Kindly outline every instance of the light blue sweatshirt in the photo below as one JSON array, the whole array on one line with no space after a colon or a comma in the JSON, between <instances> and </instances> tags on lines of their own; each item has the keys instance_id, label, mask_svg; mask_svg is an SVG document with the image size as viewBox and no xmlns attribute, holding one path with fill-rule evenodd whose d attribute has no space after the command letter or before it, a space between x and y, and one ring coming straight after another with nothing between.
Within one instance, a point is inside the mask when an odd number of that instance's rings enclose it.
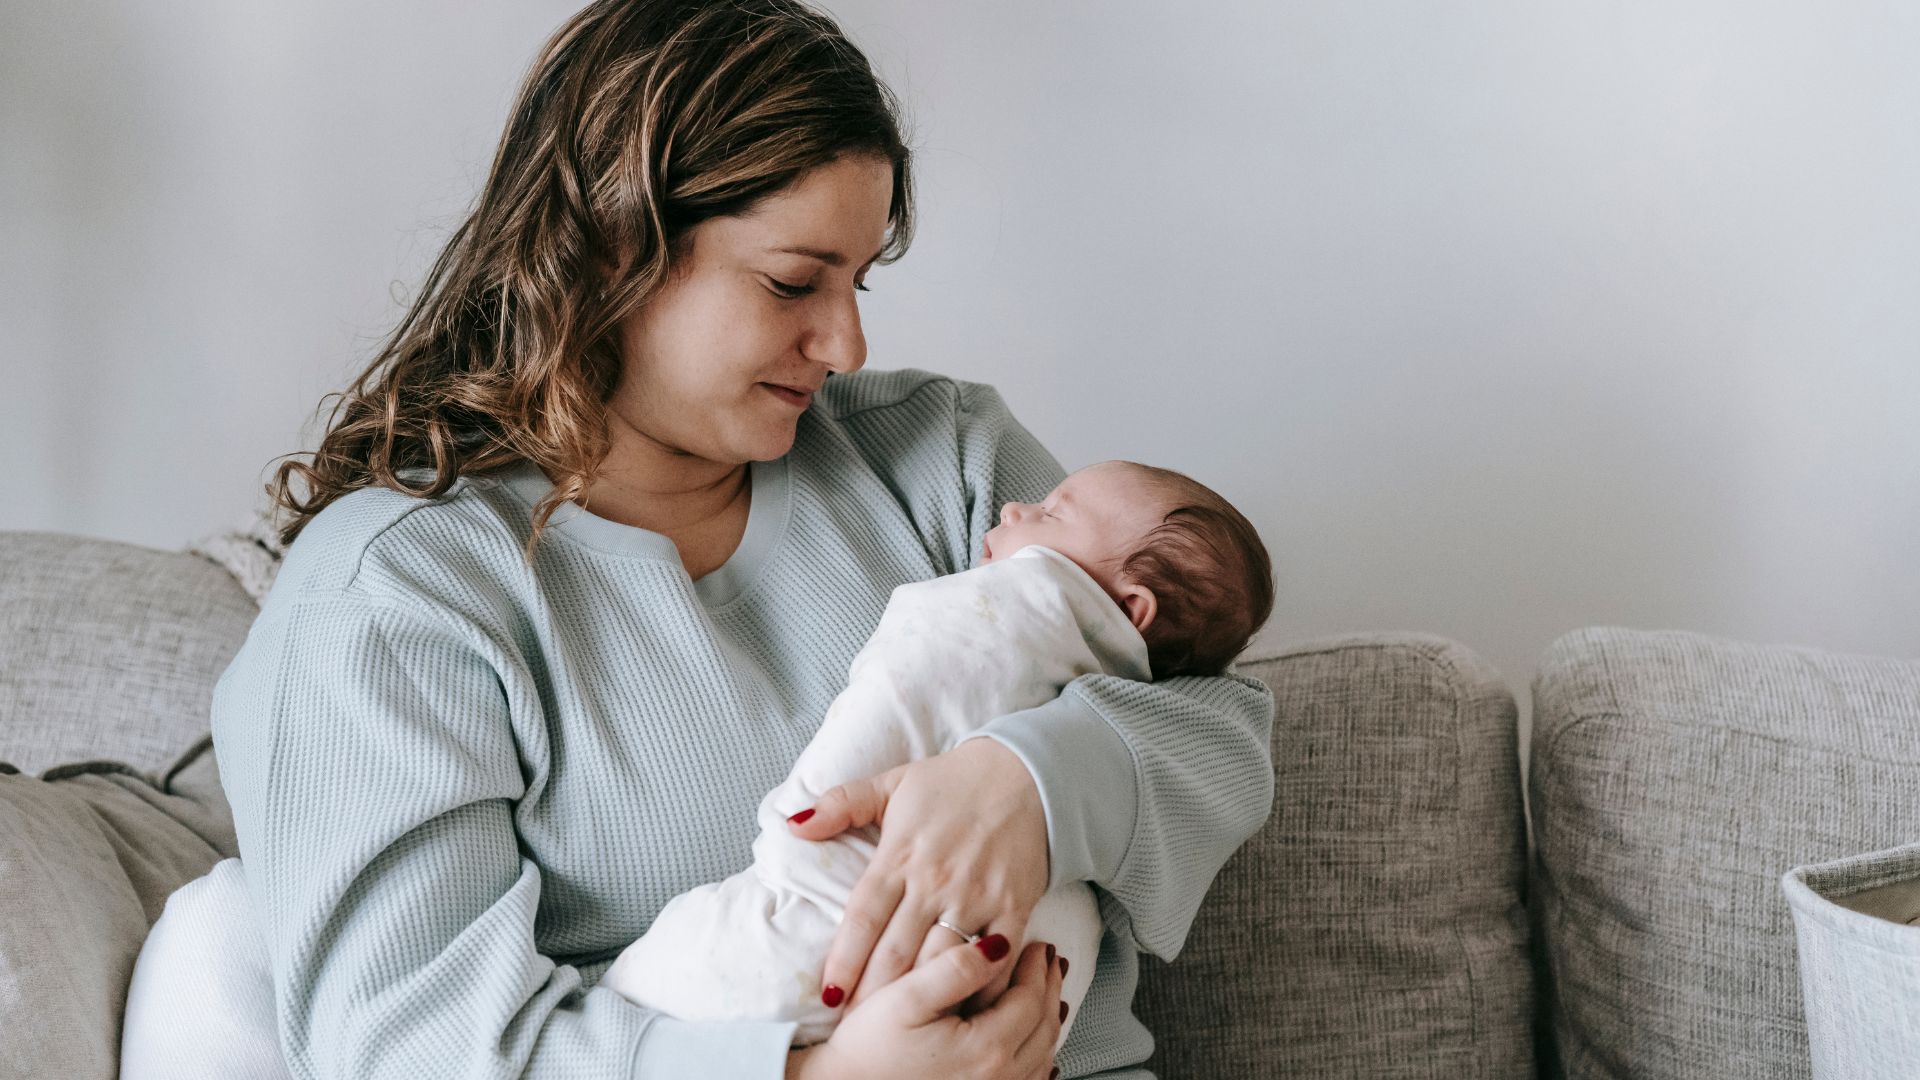
<instances>
[{"instance_id":1,"label":"light blue sweatshirt","mask_svg":"<svg viewBox=\"0 0 1920 1080\"><path fill-rule=\"evenodd\" d=\"M792 1023L685 1023L644 1008L594 984L672 896L749 864L757 806L809 741L895 586L969 568L1005 500L1038 501L1064 474L989 388L905 369L832 378L803 417L788 456L751 465L751 510L742 543L724 566L692 582L668 538L563 506L526 563L531 507L551 486L531 465L464 480L436 501L370 488L337 500L303 531L213 702L214 744L273 971L280 1034L293 1075L304 1078L599 1078L779 1080ZM1172 960L1215 873L1271 810L1270 696L1259 682L1235 675L1145 683L1089 674L1048 705L996 719L984 729L1027 763L1046 808L1051 882L1092 881L1107 926L1095 979L1059 1061L1064 1076L1144 1077L1152 1039L1130 1012L1140 950Z\"/></svg>"}]
</instances>

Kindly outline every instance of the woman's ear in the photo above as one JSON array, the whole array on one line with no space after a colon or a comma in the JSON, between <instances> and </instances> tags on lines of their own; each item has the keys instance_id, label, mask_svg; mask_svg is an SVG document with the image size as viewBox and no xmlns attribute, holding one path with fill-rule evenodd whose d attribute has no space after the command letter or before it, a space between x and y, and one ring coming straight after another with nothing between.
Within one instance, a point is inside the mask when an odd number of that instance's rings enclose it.
<instances>
[{"instance_id":1,"label":"woman's ear","mask_svg":"<svg viewBox=\"0 0 1920 1080\"><path fill-rule=\"evenodd\" d=\"M1157 614L1157 598L1151 590L1142 585L1122 580L1117 587L1118 597L1130 620L1138 631L1144 634Z\"/></svg>"}]
</instances>

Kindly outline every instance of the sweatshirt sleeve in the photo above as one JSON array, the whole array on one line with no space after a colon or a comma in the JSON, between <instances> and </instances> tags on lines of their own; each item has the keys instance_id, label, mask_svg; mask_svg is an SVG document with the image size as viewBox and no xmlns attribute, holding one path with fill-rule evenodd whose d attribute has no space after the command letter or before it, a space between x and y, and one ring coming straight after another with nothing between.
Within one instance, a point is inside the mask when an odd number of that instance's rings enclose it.
<instances>
[{"instance_id":1,"label":"sweatshirt sleeve","mask_svg":"<svg viewBox=\"0 0 1920 1080\"><path fill-rule=\"evenodd\" d=\"M1274 703L1270 691L1256 680L1232 674L1218 677L1179 676L1150 684L1107 675L1082 675L1051 703L994 719L974 737L992 737L1020 757L1034 777L1047 815L1051 885L1086 880L1109 892L1125 911L1134 947L1170 961L1177 956L1205 893L1227 859L1269 816L1275 787L1269 746ZM973 553L1007 500L1037 501L1065 475L1058 463L1012 416L992 387L962 383L957 414L961 461Z\"/></svg>"},{"instance_id":2,"label":"sweatshirt sleeve","mask_svg":"<svg viewBox=\"0 0 1920 1080\"><path fill-rule=\"evenodd\" d=\"M1051 887L1070 881L1089 881L1110 893L1126 911L1134 948L1170 961L1177 956L1200 905L1220 868L1270 814L1274 785L1269 746L1273 699L1263 683L1240 676L1202 677L1181 676L1150 684L1097 673L1076 678L1055 701L990 721L976 737L992 737L1019 756L1035 778L1048 820Z\"/></svg>"},{"instance_id":3,"label":"sweatshirt sleeve","mask_svg":"<svg viewBox=\"0 0 1920 1080\"><path fill-rule=\"evenodd\" d=\"M784 1072L791 1023L692 1024L674 1021L603 988L583 989L579 971L537 952L534 931L541 889L541 869L519 848L514 813L528 786L499 664L486 645L433 615L334 593L269 607L215 691L216 749L235 815L246 878L271 963L279 1037L293 1075L324 1080L358 1078L714 1077L777 1080Z\"/></svg>"}]
</instances>

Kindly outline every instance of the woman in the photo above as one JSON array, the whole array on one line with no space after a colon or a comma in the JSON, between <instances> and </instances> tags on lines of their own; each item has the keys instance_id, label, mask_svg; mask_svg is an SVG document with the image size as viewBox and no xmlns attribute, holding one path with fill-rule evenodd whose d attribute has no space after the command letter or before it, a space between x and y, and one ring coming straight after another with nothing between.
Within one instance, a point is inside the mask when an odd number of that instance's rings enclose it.
<instances>
[{"instance_id":1,"label":"woman","mask_svg":"<svg viewBox=\"0 0 1920 1080\"><path fill-rule=\"evenodd\" d=\"M1048 706L1005 717L951 752L836 791L792 826L809 838L880 824L880 853L857 891L815 993L850 1010L828 1043L790 1053L791 1023L679 1023L593 985L672 895L735 871L748 859L756 804L804 747L894 586L967 568L1002 502L1037 499L1063 474L988 388L912 371L867 372L856 297L870 265L898 259L910 236L909 160L889 96L831 21L787 0L696 4L602 0L557 32L524 84L477 207L440 256L416 304L368 371L344 395L313 461L283 464L273 490L291 514L284 570L214 701L216 745L273 971L281 1042L297 1076L969 1077L1032 1080L1052 1075L1061 965L1042 941L1011 949L1050 882L1085 879L1101 887L1107 929L1095 981L1059 1063L1068 1075L1138 1076L1152 1043L1129 1010L1139 949L1174 956L1213 873L1269 812L1271 698L1251 679L1083 680Z\"/></svg>"}]
</instances>

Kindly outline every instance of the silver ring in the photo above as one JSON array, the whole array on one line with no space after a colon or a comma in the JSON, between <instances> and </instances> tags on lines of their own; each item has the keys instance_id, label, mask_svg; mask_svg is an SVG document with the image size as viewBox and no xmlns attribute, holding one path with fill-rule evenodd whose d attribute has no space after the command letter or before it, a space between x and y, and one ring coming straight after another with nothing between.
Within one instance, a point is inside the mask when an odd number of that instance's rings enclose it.
<instances>
[{"instance_id":1,"label":"silver ring","mask_svg":"<svg viewBox=\"0 0 1920 1080\"><path fill-rule=\"evenodd\" d=\"M942 919L935 919L935 925L946 929L961 937L968 944L974 944L980 939L978 934L968 934L952 924Z\"/></svg>"}]
</instances>

